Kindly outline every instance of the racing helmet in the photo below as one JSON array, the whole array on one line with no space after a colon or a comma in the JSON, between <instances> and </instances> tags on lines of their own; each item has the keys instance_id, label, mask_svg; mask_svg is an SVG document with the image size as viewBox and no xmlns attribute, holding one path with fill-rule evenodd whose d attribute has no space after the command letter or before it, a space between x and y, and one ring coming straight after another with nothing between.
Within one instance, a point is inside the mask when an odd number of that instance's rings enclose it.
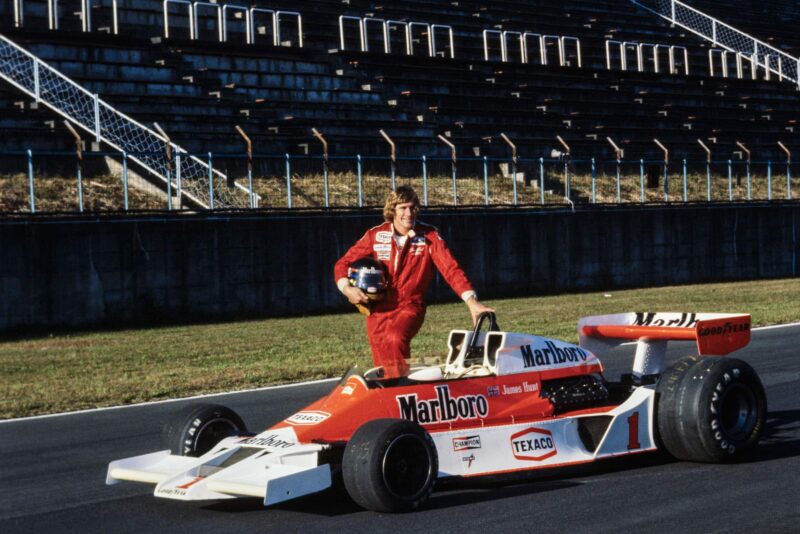
<instances>
[{"instance_id":1,"label":"racing helmet","mask_svg":"<svg viewBox=\"0 0 800 534\"><path fill-rule=\"evenodd\" d=\"M348 269L348 278L350 285L361 289L371 301L377 301L383 298L387 287L385 270L383 264L379 261L371 257L364 257L353 262Z\"/></svg>"}]
</instances>

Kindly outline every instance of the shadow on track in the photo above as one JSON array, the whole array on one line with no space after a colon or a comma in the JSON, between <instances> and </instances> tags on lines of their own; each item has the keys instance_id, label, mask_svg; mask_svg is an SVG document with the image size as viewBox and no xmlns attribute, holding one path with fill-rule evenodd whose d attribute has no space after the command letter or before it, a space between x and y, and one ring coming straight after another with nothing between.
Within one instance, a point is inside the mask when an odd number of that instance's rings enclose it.
<instances>
[{"instance_id":1,"label":"shadow on track","mask_svg":"<svg viewBox=\"0 0 800 534\"><path fill-rule=\"evenodd\" d=\"M525 472L474 478L451 478L438 481L434 494L419 510L431 510L452 508L471 504L567 489L584 484L583 479L631 470L652 468L677 462L666 454L657 452L604 460L592 463L536 472ZM754 461L758 462L775 460L800 455L800 410L785 410L768 413L764 433ZM340 482L326 491L274 506L275 509L329 517L341 516L365 512L351 500ZM260 499L243 498L227 501L220 501L205 505L202 509L234 514L261 512L265 510Z\"/></svg>"},{"instance_id":2,"label":"shadow on track","mask_svg":"<svg viewBox=\"0 0 800 534\"><path fill-rule=\"evenodd\" d=\"M800 456L800 410L783 410L785 411L768 412L766 422L764 434L758 448L755 461L767 461L796 456Z\"/></svg>"},{"instance_id":3,"label":"shadow on track","mask_svg":"<svg viewBox=\"0 0 800 534\"><path fill-rule=\"evenodd\" d=\"M579 476L583 478L628 470L658 466L671 461L660 454L654 453L604 460L596 463L552 469L540 472L525 472L474 478L450 478L439 481L432 496L419 510L445 509L477 503L567 489L583 485L583 481L568 479ZM328 490L274 506L274 509L331 517L360 513L365 511L350 499L340 482ZM247 498L214 502L201 508L208 510L237 514L257 512L265 510L260 499Z\"/></svg>"}]
</instances>

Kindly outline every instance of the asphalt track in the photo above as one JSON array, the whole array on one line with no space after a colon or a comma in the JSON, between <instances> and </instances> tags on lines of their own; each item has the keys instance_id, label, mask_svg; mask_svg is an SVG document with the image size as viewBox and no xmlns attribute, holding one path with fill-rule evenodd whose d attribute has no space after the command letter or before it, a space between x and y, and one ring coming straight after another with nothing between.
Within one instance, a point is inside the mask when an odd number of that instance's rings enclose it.
<instances>
[{"instance_id":1,"label":"asphalt track","mask_svg":"<svg viewBox=\"0 0 800 534\"><path fill-rule=\"evenodd\" d=\"M120 409L0 423L0 532L7 534L18 532L279 532L424 532L604 532L797 532L800 524L800 430L800 326L755 331L751 345L737 354L756 368L767 390L769 414L764 438L755 461L741 465L714 465L669 461L657 455L646 455L517 479L451 486L438 490L421 510L403 515L382 515L360 509L341 492L329 491L264 510L257 498L204 504L153 499L151 486L128 483L104 486L108 461L159 449L161 425L186 402L143 405ZM239 411L252 429L261 429L295 411L331 389L330 383L219 396L213 399ZM630 368L632 349L628 346L603 359L609 379ZM671 359L691 351L691 345L676 343L670 353Z\"/></svg>"}]
</instances>

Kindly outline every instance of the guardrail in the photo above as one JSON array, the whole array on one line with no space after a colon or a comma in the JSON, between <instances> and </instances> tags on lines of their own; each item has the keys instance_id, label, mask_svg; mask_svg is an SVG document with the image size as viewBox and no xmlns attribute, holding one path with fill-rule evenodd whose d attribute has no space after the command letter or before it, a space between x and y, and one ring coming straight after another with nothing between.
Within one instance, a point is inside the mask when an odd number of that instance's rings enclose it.
<instances>
[{"instance_id":1,"label":"guardrail","mask_svg":"<svg viewBox=\"0 0 800 534\"><path fill-rule=\"evenodd\" d=\"M298 47L304 47L302 14L294 11L275 10L231 4L221 4L214 2L182 0L164 0L162 5L163 19L163 34L165 38L170 38L170 18L176 17L175 8L185 10L185 16L188 20L187 28L190 40L198 40L202 29L201 24L205 12L211 12L216 21L214 25L219 42L227 42L232 30L228 27L239 19L243 19L245 40L247 44L255 44L257 35L266 33L267 26L259 26L258 21L266 15L272 36L272 45L277 46L287 45L281 38L286 31L286 20L294 20L297 42ZM119 34L119 13L118 0L80 0L80 11L74 13L80 17L82 32L95 32L92 19L92 12L95 7L110 3L111 11L111 25L108 29L109 33ZM53 31L60 28L62 0L45 0L47 5L48 28ZM24 27L25 0L13 0L14 27Z\"/></svg>"},{"instance_id":2,"label":"guardrail","mask_svg":"<svg viewBox=\"0 0 800 534\"><path fill-rule=\"evenodd\" d=\"M742 79L749 78L753 80L758 79L759 71L762 71L764 79L768 81L772 79L772 75L770 70L765 68L755 55L748 56L738 52L734 53L718 48L713 48L708 51L709 69L709 76L714 77L720 76L727 79L730 75L730 58L733 57L736 74L737 79Z\"/></svg>"},{"instance_id":3,"label":"guardrail","mask_svg":"<svg viewBox=\"0 0 800 534\"><path fill-rule=\"evenodd\" d=\"M800 86L800 59L785 53L766 43L678 0L656 0L650 1L628 0L632 3L651 11L672 23L710 41L714 45L751 58L754 71L760 67L777 76L780 81L788 80Z\"/></svg>"},{"instance_id":4,"label":"guardrail","mask_svg":"<svg viewBox=\"0 0 800 534\"><path fill-rule=\"evenodd\" d=\"M295 21L295 28L297 40L297 46L302 48L304 44L302 16L300 12L267 9L254 7L247 7L231 4L220 4L200 1L192 2L188 0L163 0L163 31L165 39L170 37L170 6L186 6L187 27L190 40L198 40L200 36L203 11L210 11L215 20L217 39L221 42L226 42L230 33L228 26L232 18L245 18L245 43L250 44L256 43L256 36L262 33L266 33L267 26L259 26L257 21L266 16L272 32L272 45L277 46L288 46L292 43L283 42L284 21L288 19Z\"/></svg>"},{"instance_id":5,"label":"guardrail","mask_svg":"<svg viewBox=\"0 0 800 534\"><path fill-rule=\"evenodd\" d=\"M523 32L500 30L484 29L482 35L485 61L491 61L494 57L491 52L490 39L496 35L500 50L500 61L508 62L512 59L509 51L517 47L509 46L509 37L513 45L513 39L517 40L519 53L518 58L520 63L526 64L533 63L536 59L540 65L548 65L548 47L556 47L559 67L570 66L569 53L567 49L568 45L573 45L572 57L576 59L577 67L582 67L582 55L580 39L572 36L548 35L527 31ZM538 44L538 53L532 56L528 46L531 39Z\"/></svg>"},{"instance_id":6,"label":"guardrail","mask_svg":"<svg viewBox=\"0 0 800 534\"><path fill-rule=\"evenodd\" d=\"M212 170L200 159L187 155L185 150L157 133L117 110L32 54L0 34L0 76L9 83L94 136L97 143L104 142L119 151L144 154L140 157L131 156L131 160L137 163L166 184L169 190L173 187L201 207L213 207L215 198L218 205L231 207L247 205L244 196L247 190L237 183L231 188L217 186L214 191L209 190L210 176L214 174L216 184L226 184L227 180L224 174ZM165 147L174 154L174 160L165 155Z\"/></svg>"},{"instance_id":7,"label":"guardrail","mask_svg":"<svg viewBox=\"0 0 800 534\"><path fill-rule=\"evenodd\" d=\"M425 22L389 20L367 17L340 15L339 22L340 50L347 50L347 31L349 26L348 22L355 22L361 52L370 52L370 25L378 27L378 34L384 53L389 54L393 52L392 41L392 32L398 29L402 31L402 41L405 45L405 55L415 55L414 49L415 35L419 37L419 40L427 42L428 57L436 57L442 55L454 59L455 55L454 36L452 26L440 24L432 24ZM437 43L437 34L440 35L444 33L447 44L440 49Z\"/></svg>"},{"instance_id":8,"label":"guardrail","mask_svg":"<svg viewBox=\"0 0 800 534\"><path fill-rule=\"evenodd\" d=\"M74 13L80 16L81 22L81 28L83 32L88 32L93 31L92 18L92 11L94 7L103 3L102 0L80 0L80 11ZM58 30L60 25L60 4L61 0L45 0L47 7L48 28L51 30ZM12 0L14 13L14 26L18 28L24 27L25 0ZM111 18L112 26L107 30L114 34L118 34L118 0L105 0L111 3Z\"/></svg>"},{"instance_id":9,"label":"guardrail","mask_svg":"<svg viewBox=\"0 0 800 534\"><path fill-rule=\"evenodd\" d=\"M682 70L685 75L689 76L689 63L688 48L681 46L650 43L645 43L611 40L605 40L606 66L609 71L618 62L622 71L629 71L628 55L631 50L635 55L637 72L645 72L649 63L644 52L649 49L652 53L650 60L653 66L653 72L660 73L660 50L666 51L669 74L679 74ZM618 48L618 56L613 56L613 49ZM678 57L682 57L682 62L678 62Z\"/></svg>"}]
</instances>

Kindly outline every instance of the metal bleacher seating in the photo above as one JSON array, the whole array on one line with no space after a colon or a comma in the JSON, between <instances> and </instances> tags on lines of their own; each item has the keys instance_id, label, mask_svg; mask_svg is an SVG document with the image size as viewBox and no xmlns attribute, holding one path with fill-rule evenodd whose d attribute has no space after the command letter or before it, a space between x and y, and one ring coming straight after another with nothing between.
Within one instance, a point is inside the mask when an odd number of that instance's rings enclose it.
<instances>
[{"instance_id":1,"label":"metal bleacher seating","mask_svg":"<svg viewBox=\"0 0 800 534\"><path fill-rule=\"evenodd\" d=\"M25 0L24 25L14 28L10 1L2 4L3 33L91 91L142 123L157 122L189 151L237 152L243 148L234 125L242 125L260 153L301 153L312 149L311 127L324 131L334 154L384 155L388 150L377 130L387 130L403 155L448 155L448 149L435 136L445 131L463 154L505 154L508 148L496 137L504 131L528 157L549 156L559 134L571 144L573 154L611 158L614 154L605 137L611 137L625 149L627 158L659 155L652 139L656 136L680 157L704 158L696 139L712 139L720 153L730 154L740 140L765 157L779 154L775 142L791 134L795 128L797 84L775 80L709 76L709 43L628 2L605 0L500 2L410 0L402 2L312 0L301 5L289 1L255 2L260 8L302 10L303 47L291 28L287 31L290 46L273 46L263 34L247 45L241 28L220 43L213 16L200 17L198 39L189 39L187 17L179 15L182 5L175 4L170 38L164 38L163 1L119 0L119 34L110 31L110 0L92 3L93 29L86 33L72 11L79 2L62 2L59 30L49 30L45 2ZM444 25L453 29L454 50L445 42L429 57L423 32L413 35L416 54L384 53L374 35L368 53L360 50L352 32L341 49L340 15ZM488 62L481 34L485 29L573 37L580 39L581 67L572 51L564 64L522 64L513 49L505 63L494 55ZM65 147L70 141L45 110L35 110L9 87L1 87L0 94L4 148ZM607 66L607 40L685 47L691 69L675 74ZM730 10L730 2L703 1L696 4L721 18L737 15L730 23L798 51L790 26L777 24L789 3L769 0L745 9ZM772 22L761 15L782 9Z\"/></svg>"}]
</instances>

